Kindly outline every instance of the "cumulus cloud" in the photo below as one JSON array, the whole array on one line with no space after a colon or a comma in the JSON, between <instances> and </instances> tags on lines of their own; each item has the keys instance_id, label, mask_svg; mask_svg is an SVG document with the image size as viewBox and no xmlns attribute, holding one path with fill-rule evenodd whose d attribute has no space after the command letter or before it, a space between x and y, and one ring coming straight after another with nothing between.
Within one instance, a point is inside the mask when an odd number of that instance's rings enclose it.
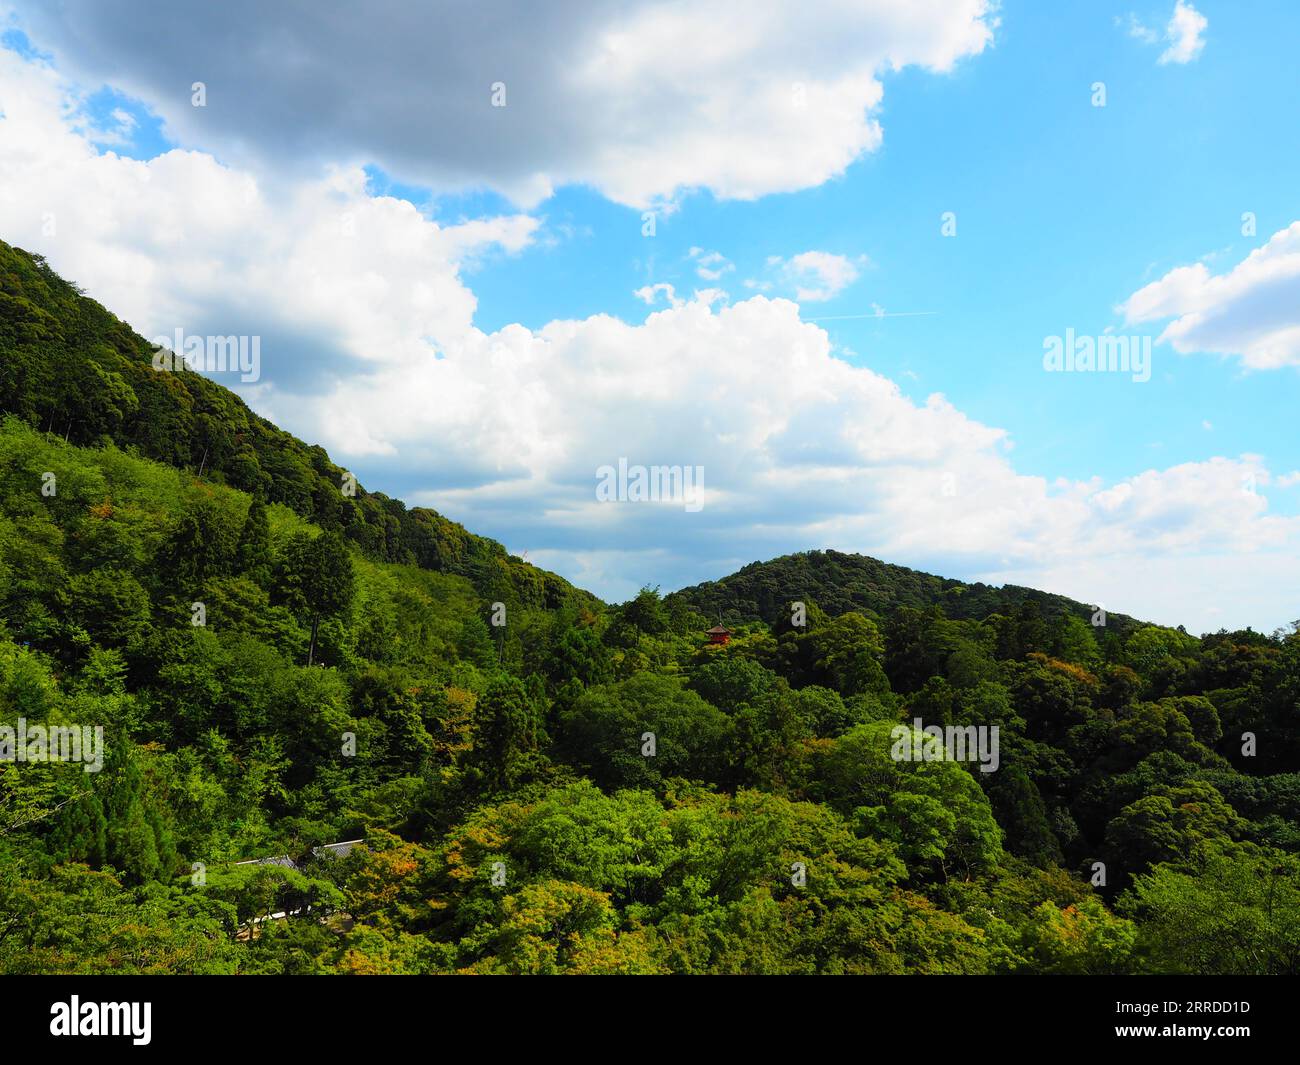
<instances>
[{"instance_id":1,"label":"cumulus cloud","mask_svg":"<svg viewBox=\"0 0 1300 1065\"><path fill-rule=\"evenodd\" d=\"M882 374L838 359L826 331L802 319L798 303L757 295L731 305L714 289L684 299L662 286L647 286L645 319L631 323L607 315L485 332L474 323L475 299L460 270L467 257L522 248L535 237L536 220L515 214L441 227L404 201L372 195L357 169L341 166L326 178L264 184L254 174L198 151L173 151L144 162L96 151L53 71L0 51L0 233L44 255L147 336L174 330L264 335L264 378L249 397L257 409L308 440L320 441L370 485L434 507L611 597L625 597L647 580L670 587L718 576L756 559L813 547L857 550L949 575L1034 584L1146 617L1194 626L1282 620L1262 590L1300 577L1300 520L1268 512L1269 469L1249 455L1140 471L1118 482L1050 480L1017 472L1004 430L977 422L937 394L915 403ZM596 469L622 458L636 464L704 466L704 508L596 501Z\"/></svg>"},{"instance_id":2,"label":"cumulus cloud","mask_svg":"<svg viewBox=\"0 0 1300 1065\"><path fill-rule=\"evenodd\" d=\"M222 165L208 153L174 150L144 162L98 151L68 105L68 91L53 70L0 49L0 231L10 243L45 252L59 270L150 337L182 330L190 334L260 335L265 374L320 388L331 376L371 360L415 357L460 338L472 321L476 299L459 277L460 264L490 248L517 252L532 238L538 220L524 215L501 216L444 227L424 217L407 201L367 195L362 170L336 169L321 179L289 185L266 185L251 173Z\"/></svg>"},{"instance_id":3,"label":"cumulus cloud","mask_svg":"<svg viewBox=\"0 0 1300 1065\"><path fill-rule=\"evenodd\" d=\"M1205 41L1202 35L1209 21L1189 3L1177 0L1173 14L1166 28L1166 39L1169 45L1157 61L1162 64L1185 64L1197 58L1203 49Z\"/></svg>"},{"instance_id":4,"label":"cumulus cloud","mask_svg":"<svg viewBox=\"0 0 1300 1065\"><path fill-rule=\"evenodd\" d=\"M511 542L568 573L592 573L601 589L631 595L640 580L663 580L667 586L717 576L749 561L811 546L858 550L944 572L1039 583L1122 609L1191 624L1211 621L1189 593L1187 571L1170 593L1188 613L1176 614L1153 587L1139 601L1127 584L1155 559L1228 556L1242 570L1294 556L1300 521L1267 513L1268 470L1257 456L1241 456L1142 471L1117 483L1054 481L1019 474L1011 462L1005 432L969 418L938 394L916 404L883 376L836 359L826 332L801 320L797 304L759 296L722 308L694 299L630 324L607 316L468 337L455 355L380 371L309 403L306 416L343 454L371 443L374 433L417 483L442 476L446 485L413 490L412 498L447 509L473 527L508 528ZM622 458L633 464L703 466L706 506L696 514L681 507L596 501L596 470ZM1076 562L1085 564L1096 584L1064 579ZM359 439L343 415L359 412L368 436ZM476 483L463 483L466 468L480 471Z\"/></svg>"},{"instance_id":5,"label":"cumulus cloud","mask_svg":"<svg viewBox=\"0 0 1300 1065\"><path fill-rule=\"evenodd\" d=\"M1225 274L1212 275L1204 262L1177 267L1129 297L1120 308L1129 323L1173 319L1158 338L1181 353L1205 352L1239 357L1247 367L1258 370L1300 365L1300 220L1281 230Z\"/></svg>"},{"instance_id":6,"label":"cumulus cloud","mask_svg":"<svg viewBox=\"0 0 1300 1065\"><path fill-rule=\"evenodd\" d=\"M315 0L148 3L144 0L66 0L58 5L22 0L16 6L35 38L85 84L111 83L151 104L179 144L205 147L227 161L275 160L278 166L373 162L405 180L443 189L488 186L530 207L563 183L587 183L619 203L645 207L700 187L720 197L746 199L819 185L880 144L881 73L911 66L942 73L988 46L996 23L989 0L776 0L758 5L738 0L701 0L685 5L619 0L509 5L373 0L363 5L335 5L324 18ZM191 106L191 85L205 83L207 107Z\"/></svg>"}]
</instances>

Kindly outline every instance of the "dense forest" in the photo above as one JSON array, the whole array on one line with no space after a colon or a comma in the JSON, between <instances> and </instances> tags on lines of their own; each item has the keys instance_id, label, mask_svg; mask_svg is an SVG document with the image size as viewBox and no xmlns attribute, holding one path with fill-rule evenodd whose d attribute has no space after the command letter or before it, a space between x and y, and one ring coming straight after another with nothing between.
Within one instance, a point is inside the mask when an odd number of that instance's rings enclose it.
<instances>
[{"instance_id":1,"label":"dense forest","mask_svg":"<svg viewBox=\"0 0 1300 1065\"><path fill-rule=\"evenodd\" d=\"M0 973L823 973L1298 973L1300 960L1300 630L1191 635L1029 589L962 584L859 556L817 551L752 565L716 583L610 606L437 514L355 487L329 457L258 417L230 392L192 371L155 371L148 343L33 256L0 243ZM62 728L102 736L99 762L38 758L17 739ZM996 737L996 762L978 762L926 741L915 724ZM901 732L925 757L899 757Z\"/></svg>"}]
</instances>

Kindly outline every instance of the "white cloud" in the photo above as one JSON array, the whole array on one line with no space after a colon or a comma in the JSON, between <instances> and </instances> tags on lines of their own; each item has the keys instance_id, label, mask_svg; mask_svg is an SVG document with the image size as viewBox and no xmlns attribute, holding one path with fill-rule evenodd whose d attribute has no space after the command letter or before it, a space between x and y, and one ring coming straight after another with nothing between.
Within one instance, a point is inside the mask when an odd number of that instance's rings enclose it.
<instances>
[{"instance_id":1,"label":"white cloud","mask_svg":"<svg viewBox=\"0 0 1300 1065\"><path fill-rule=\"evenodd\" d=\"M1140 41L1145 44L1156 44L1160 38L1158 32L1142 23L1135 14L1130 12L1122 18L1117 16L1114 23L1125 30L1129 36Z\"/></svg>"},{"instance_id":2,"label":"white cloud","mask_svg":"<svg viewBox=\"0 0 1300 1065\"><path fill-rule=\"evenodd\" d=\"M110 83L150 103L182 145L202 145L237 164L258 159L313 172L325 163L373 162L402 179L444 189L492 186L528 207L564 183L588 183L614 201L643 208L700 187L722 198L746 199L819 185L880 144L881 73L911 66L942 73L988 46L997 20L987 0L794 0L705 0L671 5L640 0L516 4L504 19L498 5L392 0L337 6L325 18L315 0L226 0L222 3L71 0L55 5L25 0L17 5L35 40L87 85ZM191 107L190 86L198 79L207 85L207 107ZM492 107L492 85L505 86L505 107Z\"/></svg>"},{"instance_id":3,"label":"white cloud","mask_svg":"<svg viewBox=\"0 0 1300 1065\"><path fill-rule=\"evenodd\" d=\"M342 168L315 182L266 184L249 173L221 165L208 153L175 150L144 162L96 151L92 133L79 129L66 89L52 70L0 49L0 231L9 242L45 253L61 274L78 282L147 336L187 334L261 335L264 375L293 375L318 387L346 366L427 355L429 344L454 345L470 325L477 301L459 277L460 265L492 248L516 252L530 241L538 220L516 214L439 227L403 200L367 196L362 171Z\"/></svg>"},{"instance_id":4,"label":"white cloud","mask_svg":"<svg viewBox=\"0 0 1300 1065\"><path fill-rule=\"evenodd\" d=\"M1188 2L1176 0L1175 8L1162 36L1158 30L1147 25L1131 12L1122 17L1117 16L1114 21L1129 36L1147 45L1155 45L1163 39L1168 45L1158 60L1159 64L1185 64L1197 59L1206 43L1202 35L1208 25L1208 20Z\"/></svg>"},{"instance_id":5,"label":"white cloud","mask_svg":"<svg viewBox=\"0 0 1300 1065\"><path fill-rule=\"evenodd\" d=\"M1173 14L1166 28L1166 40L1170 43L1157 62L1163 64L1185 64L1197 58L1203 49L1205 41L1202 35L1208 24L1208 20L1188 2L1177 0Z\"/></svg>"},{"instance_id":6,"label":"white cloud","mask_svg":"<svg viewBox=\"0 0 1300 1065\"><path fill-rule=\"evenodd\" d=\"M678 306L682 301L676 297L675 288L672 284L662 282L651 285L644 286L634 291L634 295L648 305L654 305L662 295L670 306Z\"/></svg>"},{"instance_id":7,"label":"white cloud","mask_svg":"<svg viewBox=\"0 0 1300 1065\"><path fill-rule=\"evenodd\" d=\"M1049 481L1015 471L1001 430L975 422L938 395L914 404L888 379L834 358L827 334L800 319L796 304L758 297L718 309L696 300L653 313L640 325L605 317L470 336L457 356L388 371L310 401L305 416L343 454L359 444L340 415L355 410L403 462L463 482L462 469L493 470L473 484L414 493L413 498L448 510L473 528L500 525L514 542L569 572L583 572L601 558L602 590L626 596L644 579L672 584L718 576L746 562L809 546L859 550L940 572L1033 583L1158 620L1219 625L1201 607L1226 608L1228 622L1249 620L1241 610L1206 598L1221 593L1188 567L1166 588L1143 583L1141 595L1130 589L1154 560L1210 559L1238 585L1272 565L1291 565L1300 541L1300 520L1269 515L1266 496L1244 486L1268 484L1268 471L1257 457L1222 458L1141 472L1117 483ZM701 513L595 502L595 469L624 457L634 464L703 465L709 502ZM1084 569L1092 574L1093 588L1077 579Z\"/></svg>"},{"instance_id":8,"label":"white cloud","mask_svg":"<svg viewBox=\"0 0 1300 1065\"><path fill-rule=\"evenodd\" d=\"M1133 294L1120 308L1129 322L1143 322L1173 318L1158 340L1169 343L1181 354L1200 352L1237 356L1252 370L1300 365L1300 220L1280 231L1225 274L1212 275L1204 262L1178 267Z\"/></svg>"},{"instance_id":9,"label":"white cloud","mask_svg":"<svg viewBox=\"0 0 1300 1065\"><path fill-rule=\"evenodd\" d=\"M1283 589L1300 576L1300 520L1268 513L1269 472L1253 455L1141 471L1116 483L1045 479L1016 472L1004 431L969 418L937 393L918 404L873 370L836 359L828 336L788 300L755 296L729 306L715 289L682 300L661 283L640 296L669 303L633 324L606 315L485 333L473 324L475 301L459 270L466 257L526 246L536 220L511 215L442 228L403 201L367 195L359 170L341 167L329 179L267 184L204 153L175 151L144 163L103 153L72 125L65 92L51 71L0 51L0 234L37 252L148 336L172 331L263 334L265 378L248 397L257 409L308 440L322 442L368 484L429 505L616 597L650 580L668 587L719 576L755 559L818 546L860 551L949 575L1032 584L1161 621L1210 626L1285 622ZM705 466L704 510L595 502L595 469L625 456L633 463Z\"/></svg>"},{"instance_id":10,"label":"white cloud","mask_svg":"<svg viewBox=\"0 0 1300 1065\"><path fill-rule=\"evenodd\" d=\"M707 281L717 281L725 274L735 269L734 265L719 252L706 250L698 247L691 247L687 257L695 262L697 277Z\"/></svg>"},{"instance_id":11,"label":"white cloud","mask_svg":"<svg viewBox=\"0 0 1300 1065\"><path fill-rule=\"evenodd\" d=\"M768 257L767 266L776 272L786 286L793 289L797 300L804 302L818 302L832 299L855 281L859 275L859 266L866 261L864 256L855 261L845 256L821 251L809 251L796 254L787 261L778 256ZM759 288L759 282L747 283L750 288Z\"/></svg>"}]
</instances>

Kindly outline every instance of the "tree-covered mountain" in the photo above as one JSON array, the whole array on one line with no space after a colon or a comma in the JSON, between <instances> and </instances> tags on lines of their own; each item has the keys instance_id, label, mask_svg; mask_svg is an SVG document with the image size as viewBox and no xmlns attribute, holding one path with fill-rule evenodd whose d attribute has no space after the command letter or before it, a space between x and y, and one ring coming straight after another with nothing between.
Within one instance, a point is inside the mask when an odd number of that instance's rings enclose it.
<instances>
[{"instance_id":1,"label":"tree-covered mountain","mask_svg":"<svg viewBox=\"0 0 1300 1065\"><path fill-rule=\"evenodd\" d=\"M595 599L563 579L508 554L499 543L472 533L428 508L407 508L402 502L357 486L351 495L341 491L346 471L334 464L323 448L306 444L252 412L236 394L180 363L167 373L154 369L155 347L111 313L52 271L44 259L0 242L0 410L76 445L115 446L286 506L322 528L338 531L371 558L470 577L478 589L503 602L556 606L571 599L593 603Z\"/></svg>"},{"instance_id":2,"label":"tree-covered mountain","mask_svg":"<svg viewBox=\"0 0 1300 1065\"><path fill-rule=\"evenodd\" d=\"M344 486L341 470L198 374L153 369L145 342L29 255L4 247L0 298L0 973L1270 973L1300 972L1300 631L1190 634L1110 616L1031 590L973 587L830 551L792 556L663 599L651 588L612 608L430 512ZM724 645L705 635L720 611L734 632ZM324 845L361 840L337 858Z\"/></svg>"},{"instance_id":3,"label":"tree-covered mountain","mask_svg":"<svg viewBox=\"0 0 1300 1065\"><path fill-rule=\"evenodd\" d=\"M1014 615L1028 602L1047 620L1066 613L1089 622L1099 607L1054 594L1014 585L998 587L943 578L862 555L829 550L814 550L749 564L730 576L682 589L666 597L671 602L680 600L709 617L724 616L729 623L760 620L773 625L790 613L792 602L811 600L832 616L856 610L882 619L898 607L926 608L938 606L949 619L983 619L992 614ZM1139 624L1125 615L1107 613L1107 626L1120 634Z\"/></svg>"}]
</instances>

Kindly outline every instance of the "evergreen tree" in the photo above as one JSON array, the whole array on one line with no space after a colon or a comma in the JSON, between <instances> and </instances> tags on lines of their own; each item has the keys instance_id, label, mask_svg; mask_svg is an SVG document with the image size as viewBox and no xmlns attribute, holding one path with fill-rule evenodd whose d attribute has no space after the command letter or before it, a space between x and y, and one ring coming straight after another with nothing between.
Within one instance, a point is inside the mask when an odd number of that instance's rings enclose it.
<instances>
[{"instance_id":1,"label":"evergreen tree","mask_svg":"<svg viewBox=\"0 0 1300 1065\"><path fill-rule=\"evenodd\" d=\"M260 586L266 587L270 580L273 563L267 507L261 498L257 497L251 502L237 547L237 572Z\"/></svg>"},{"instance_id":2,"label":"evergreen tree","mask_svg":"<svg viewBox=\"0 0 1300 1065\"><path fill-rule=\"evenodd\" d=\"M987 790L995 816L1004 833L1004 846L1010 852L1025 858L1033 864L1042 868L1061 864L1063 860L1060 845L1051 829L1046 808L1038 789L1021 767L1012 765L993 775Z\"/></svg>"},{"instance_id":3,"label":"evergreen tree","mask_svg":"<svg viewBox=\"0 0 1300 1065\"><path fill-rule=\"evenodd\" d=\"M532 755L537 752L543 737L540 714L522 682L516 678L505 674L497 674L476 707L474 749L476 757L495 787L511 787L518 781Z\"/></svg>"},{"instance_id":4,"label":"evergreen tree","mask_svg":"<svg viewBox=\"0 0 1300 1065\"><path fill-rule=\"evenodd\" d=\"M97 796L91 791L70 804L64 809L51 837L50 852L59 862L82 862L95 869L101 868L108 859L107 824L102 804Z\"/></svg>"},{"instance_id":5,"label":"evergreen tree","mask_svg":"<svg viewBox=\"0 0 1300 1065\"><path fill-rule=\"evenodd\" d=\"M341 615L350 608L355 595L355 578L351 559L346 543L337 531L328 531L314 538L301 533L289 541L277 570L276 592L279 600L296 613L307 618L310 624L310 637L306 665L313 665L320 622L325 618Z\"/></svg>"}]
</instances>

